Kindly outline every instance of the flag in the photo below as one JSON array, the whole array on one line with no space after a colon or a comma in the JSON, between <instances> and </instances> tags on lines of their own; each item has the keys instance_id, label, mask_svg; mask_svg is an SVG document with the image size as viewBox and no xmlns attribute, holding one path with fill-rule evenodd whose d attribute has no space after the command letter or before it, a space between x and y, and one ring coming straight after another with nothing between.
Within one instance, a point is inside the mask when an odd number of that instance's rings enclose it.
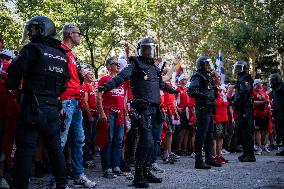
<instances>
[{"instance_id":1,"label":"flag","mask_svg":"<svg viewBox=\"0 0 284 189\"><path fill-rule=\"evenodd\" d=\"M222 57L221 50L218 51L220 52L218 52L215 64L215 70L220 74L221 78L221 84L223 84L225 80L225 72L224 65Z\"/></svg>"},{"instance_id":2,"label":"flag","mask_svg":"<svg viewBox=\"0 0 284 189\"><path fill-rule=\"evenodd\" d=\"M175 82L177 86L179 82L184 76L184 72L182 67L180 63L179 62L176 66L176 73Z\"/></svg>"}]
</instances>

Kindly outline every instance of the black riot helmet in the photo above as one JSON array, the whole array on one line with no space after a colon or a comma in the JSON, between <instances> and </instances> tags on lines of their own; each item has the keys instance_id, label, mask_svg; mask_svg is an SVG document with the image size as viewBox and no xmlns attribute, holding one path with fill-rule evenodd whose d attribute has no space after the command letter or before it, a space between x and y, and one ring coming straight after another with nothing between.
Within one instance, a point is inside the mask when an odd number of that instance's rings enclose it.
<instances>
[{"instance_id":1,"label":"black riot helmet","mask_svg":"<svg viewBox=\"0 0 284 189\"><path fill-rule=\"evenodd\" d=\"M282 84L282 79L280 74L278 73L274 73L270 75L269 80L271 87L272 88L277 88L277 87L281 82Z\"/></svg>"},{"instance_id":2,"label":"black riot helmet","mask_svg":"<svg viewBox=\"0 0 284 189\"><path fill-rule=\"evenodd\" d=\"M214 68L213 64L211 59L206 56L203 55L199 57L196 61L196 67L198 71L209 71L205 69L206 65L207 64L209 65L211 70L215 69Z\"/></svg>"},{"instance_id":3,"label":"black riot helmet","mask_svg":"<svg viewBox=\"0 0 284 189\"><path fill-rule=\"evenodd\" d=\"M55 25L53 21L47 17L43 16L36 16L32 18L27 22L25 23L24 30L22 34L22 37L21 42L24 44L27 38L28 36L30 41L31 41L35 39L40 39L46 37L57 39L56 34L56 29Z\"/></svg>"},{"instance_id":4,"label":"black riot helmet","mask_svg":"<svg viewBox=\"0 0 284 189\"><path fill-rule=\"evenodd\" d=\"M137 51L138 55L146 58L155 58L156 54L156 44L154 40L150 37L146 37L141 39L137 42Z\"/></svg>"},{"instance_id":5,"label":"black riot helmet","mask_svg":"<svg viewBox=\"0 0 284 189\"><path fill-rule=\"evenodd\" d=\"M244 72L247 73L248 73L248 64L244 61L237 61L233 66L233 72L232 70L233 75L237 75Z\"/></svg>"}]
</instances>

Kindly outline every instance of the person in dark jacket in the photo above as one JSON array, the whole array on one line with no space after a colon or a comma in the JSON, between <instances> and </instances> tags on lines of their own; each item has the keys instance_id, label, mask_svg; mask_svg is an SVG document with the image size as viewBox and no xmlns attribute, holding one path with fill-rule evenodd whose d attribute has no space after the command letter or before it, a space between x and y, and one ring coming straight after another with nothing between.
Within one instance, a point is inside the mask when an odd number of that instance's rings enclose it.
<instances>
[{"instance_id":1,"label":"person in dark jacket","mask_svg":"<svg viewBox=\"0 0 284 189\"><path fill-rule=\"evenodd\" d=\"M276 133L282 141L282 146L284 143L284 99L284 82L283 82L280 74L278 73L272 73L269 78L271 87L272 89L273 109L273 115L276 129ZM275 155L281 156L284 156L284 150L281 151Z\"/></svg>"},{"instance_id":2,"label":"person in dark jacket","mask_svg":"<svg viewBox=\"0 0 284 189\"><path fill-rule=\"evenodd\" d=\"M214 111L217 88L213 86L212 78L212 74L211 70L213 69L212 62L207 56L200 56L196 62L196 67L197 71L195 73L191 78L189 87L187 92L189 96L196 99L196 112L197 120L196 125L197 131L196 129L195 146L195 169L210 169L211 166L220 167L221 165L214 160L212 156L213 140L213 115ZM202 150L204 146L205 154L205 164L202 156Z\"/></svg>"},{"instance_id":3,"label":"person in dark jacket","mask_svg":"<svg viewBox=\"0 0 284 189\"><path fill-rule=\"evenodd\" d=\"M129 64L115 77L103 85L98 89L99 93L107 92L123 84L125 80L130 80L130 83L133 95L133 99L131 104L133 109L132 114L132 124L139 128L139 140L136 152L136 159L134 183L137 187L145 188L149 187L149 183L161 183L163 179L155 177L150 171L150 159L154 145L153 134L161 125L163 119L160 108L160 91L161 89L169 93L176 94L178 92L168 86L162 81L161 72L158 67L154 64L155 50L155 41L149 37L140 39L137 45L138 57L129 57Z\"/></svg>"},{"instance_id":4,"label":"person in dark jacket","mask_svg":"<svg viewBox=\"0 0 284 189\"><path fill-rule=\"evenodd\" d=\"M6 87L10 90L18 89L23 81L22 91L21 110L20 120L17 126L16 143L17 147L15 157L13 180L11 188L16 189L28 189L29 179L31 175L32 159L37 143L38 135L41 135L46 145L52 166L53 173L55 176L58 189L64 188L68 188L66 174L65 160L60 143L60 126L58 117L58 97L63 93L66 88L66 84L69 79L68 66L68 58L65 51L61 47L61 42L56 39L56 29L54 24L49 18L41 16L37 16L30 19L26 24L23 34L22 43L29 36L30 43L25 45L16 58L11 64L7 71L8 75L6 82Z\"/></svg>"},{"instance_id":5,"label":"person in dark jacket","mask_svg":"<svg viewBox=\"0 0 284 189\"><path fill-rule=\"evenodd\" d=\"M243 154L238 158L240 162L255 162L256 160L254 155L254 151L253 128L254 128L253 121L253 102L252 98L253 86L253 80L251 76L248 72L248 66L246 62L242 61L237 61L234 65L233 73L237 78L237 82L235 86L235 93L232 100L233 107L234 107L237 113L237 119L236 123L239 130L239 134L241 138L241 142L243 147Z\"/></svg>"}]
</instances>

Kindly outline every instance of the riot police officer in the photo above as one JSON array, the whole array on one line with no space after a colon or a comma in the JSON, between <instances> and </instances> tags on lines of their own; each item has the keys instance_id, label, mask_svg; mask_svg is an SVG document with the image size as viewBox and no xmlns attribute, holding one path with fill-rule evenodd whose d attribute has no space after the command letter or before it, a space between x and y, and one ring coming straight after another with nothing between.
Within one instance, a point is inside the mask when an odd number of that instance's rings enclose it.
<instances>
[{"instance_id":1,"label":"riot police officer","mask_svg":"<svg viewBox=\"0 0 284 189\"><path fill-rule=\"evenodd\" d=\"M213 86L211 70L213 69L212 62L207 56L200 56L196 62L196 67L197 71L191 78L189 87L187 92L190 97L195 98L197 103L196 106L196 113L197 119L196 126L197 128L195 140L195 169L210 169L211 166L220 167L221 165L214 160L212 156L213 142L213 116L215 104L215 99L217 88ZM202 151L204 145L205 157L205 164L203 160Z\"/></svg>"},{"instance_id":2,"label":"riot police officer","mask_svg":"<svg viewBox=\"0 0 284 189\"><path fill-rule=\"evenodd\" d=\"M237 113L238 117L236 123L239 129L239 133L241 137L241 142L243 146L243 154L238 158L240 162L255 162L256 160L254 155L254 151L253 128L254 128L253 121L253 102L252 97L253 85L253 81L252 77L248 73L248 64L244 61L238 61L234 64L233 73L237 78L237 82L235 86L235 94L232 99L232 103Z\"/></svg>"},{"instance_id":3,"label":"riot police officer","mask_svg":"<svg viewBox=\"0 0 284 189\"><path fill-rule=\"evenodd\" d=\"M31 176L32 158L37 142L38 135L41 135L47 148L52 166L53 174L56 176L57 188L67 188L65 160L60 143L60 126L58 116L58 98L66 88L66 83L69 79L68 66L68 58L65 51L61 47L61 42L56 39L56 29L53 21L46 17L41 16L37 16L30 19L25 26L22 37L22 42L25 42L26 38L29 37L30 43L24 46L15 60L11 64L7 71L8 75L6 82L7 89L18 89L23 79L21 106L21 113L19 123L17 126L15 163L14 168L12 187L14 189L24 189L28 188L29 178Z\"/></svg>"},{"instance_id":4,"label":"riot police officer","mask_svg":"<svg viewBox=\"0 0 284 189\"><path fill-rule=\"evenodd\" d=\"M155 51L155 41L149 36L138 41L137 47L138 57L129 57L129 64L118 75L98 89L99 92L106 92L117 87L118 86L123 84L123 82L130 79L131 87L134 99L131 104L133 111L132 124L138 127L139 131L139 140L136 152L136 159L134 183L137 187L145 188L149 187L149 183L161 183L163 179L155 177L150 171L150 158L154 144L152 132L160 128L162 121L162 117L160 109L160 89L164 90L168 92L177 94L177 91L171 88L164 83L161 78L161 73L158 67L156 67L154 63Z\"/></svg>"},{"instance_id":5,"label":"riot police officer","mask_svg":"<svg viewBox=\"0 0 284 189\"><path fill-rule=\"evenodd\" d=\"M276 130L277 135L282 139L282 144L284 144L284 123L283 125L284 119L284 82L283 82L280 74L278 73L272 73L269 78L271 87L272 89L273 109L273 114ZM284 156L284 150L281 151L275 155L281 156Z\"/></svg>"}]
</instances>

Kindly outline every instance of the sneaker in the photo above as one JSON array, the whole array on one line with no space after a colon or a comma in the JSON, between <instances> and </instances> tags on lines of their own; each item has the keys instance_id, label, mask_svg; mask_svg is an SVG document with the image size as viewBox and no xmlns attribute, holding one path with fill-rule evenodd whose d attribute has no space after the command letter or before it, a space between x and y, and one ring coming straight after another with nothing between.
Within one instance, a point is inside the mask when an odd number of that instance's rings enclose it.
<instances>
[{"instance_id":1,"label":"sneaker","mask_svg":"<svg viewBox=\"0 0 284 189\"><path fill-rule=\"evenodd\" d=\"M262 150L259 146L258 148L255 152L255 155L261 155L262 154Z\"/></svg>"},{"instance_id":2,"label":"sneaker","mask_svg":"<svg viewBox=\"0 0 284 189\"><path fill-rule=\"evenodd\" d=\"M225 149L222 149L221 152L222 155L227 155L231 153Z\"/></svg>"},{"instance_id":3,"label":"sneaker","mask_svg":"<svg viewBox=\"0 0 284 189\"><path fill-rule=\"evenodd\" d=\"M168 157L163 159L163 163L165 164L169 163L169 158Z\"/></svg>"},{"instance_id":4,"label":"sneaker","mask_svg":"<svg viewBox=\"0 0 284 189\"><path fill-rule=\"evenodd\" d=\"M151 167L151 170L158 173L163 173L166 171L164 170L163 169L159 167L157 163L153 163Z\"/></svg>"},{"instance_id":5,"label":"sneaker","mask_svg":"<svg viewBox=\"0 0 284 189\"><path fill-rule=\"evenodd\" d=\"M171 152L170 154L170 158L171 156L174 157L176 159L180 159L180 156L175 154L176 153Z\"/></svg>"},{"instance_id":6,"label":"sneaker","mask_svg":"<svg viewBox=\"0 0 284 189\"><path fill-rule=\"evenodd\" d=\"M174 164L177 160L173 157L169 157L168 160L170 164Z\"/></svg>"},{"instance_id":7,"label":"sneaker","mask_svg":"<svg viewBox=\"0 0 284 189\"><path fill-rule=\"evenodd\" d=\"M111 169L107 169L109 170L104 171L103 176L104 177L108 179L112 179L117 178L117 175L113 174L112 170Z\"/></svg>"},{"instance_id":8,"label":"sneaker","mask_svg":"<svg viewBox=\"0 0 284 189\"><path fill-rule=\"evenodd\" d=\"M268 153L272 152L269 150L269 145L267 144L265 145L264 146L264 151Z\"/></svg>"},{"instance_id":9,"label":"sneaker","mask_svg":"<svg viewBox=\"0 0 284 189\"><path fill-rule=\"evenodd\" d=\"M119 176L125 176L125 174L121 171L120 167L117 167L113 168L113 174Z\"/></svg>"},{"instance_id":10,"label":"sneaker","mask_svg":"<svg viewBox=\"0 0 284 189\"><path fill-rule=\"evenodd\" d=\"M229 160L226 159L222 156L220 156L219 159L221 159L222 162L229 163Z\"/></svg>"},{"instance_id":11,"label":"sneaker","mask_svg":"<svg viewBox=\"0 0 284 189\"><path fill-rule=\"evenodd\" d=\"M89 188L94 188L96 185L96 183L90 180L86 177L87 176L83 174L73 181L73 185L74 187Z\"/></svg>"},{"instance_id":12,"label":"sneaker","mask_svg":"<svg viewBox=\"0 0 284 189\"><path fill-rule=\"evenodd\" d=\"M221 164L225 164L225 160L224 162L220 157L216 156L217 157L213 157L213 160L217 163Z\"/></svg>"},{"instance_id":13,"label":"sneaker","mask_svg":"<svg viewBox=\"0 0 284 189\"><path fill-rule=\"evenodd\" d=\"M96 167L95 160L88 160L90 161L86 161L84 164L85 168L95 168Z\"/></svg>"},{"instance_id":14,"label":"sneaker","mask_svg":"<svg viewBox=\"0 0 284 189\"><path fill-rule=\"evenodd\" d=\"M195 158L195 154L196 155L193 151L189 157L191 158Z\"/></svg>"},{"instance_id":15,"label":"sneaker","mask_svg":"<svg viewBox=\"0 0 284 189\"><path fill-rule=\"evenodd\" d=\"M0 188L3 189L9 189L9 186L5 178L1 178L0 181Z\"/></svg>"}]
</instances>

